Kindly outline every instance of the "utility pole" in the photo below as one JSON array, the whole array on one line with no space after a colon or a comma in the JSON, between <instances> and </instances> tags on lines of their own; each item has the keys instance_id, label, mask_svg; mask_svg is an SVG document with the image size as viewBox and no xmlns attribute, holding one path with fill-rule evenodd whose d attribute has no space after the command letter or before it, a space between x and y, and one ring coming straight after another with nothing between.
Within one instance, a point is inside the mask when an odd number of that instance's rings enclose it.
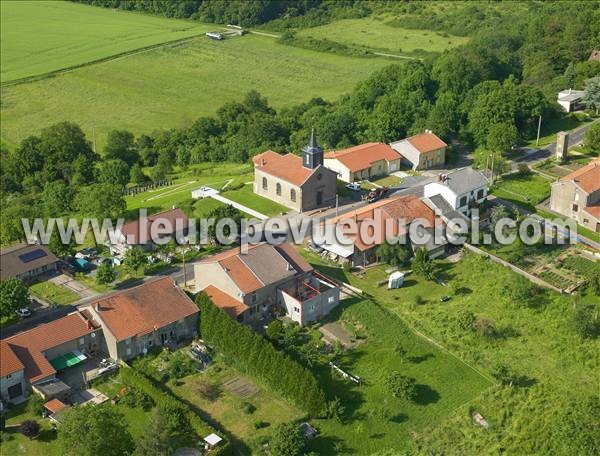
<instances>
[{"instance_id":1,"label":"utility pole","mask_svg":"<svg viewBox=\"0 0 600 456\"><path fill-rule=\"evenodd\" d=\"M537 132L536 147L539 145L539 140L540 136L541 128L542 117L540 113Z\"/></svg>"},{"instance_id":2,"label":"utility pole","mask_svg":"<svg viewBox=\"0 0 600 456\"><path fill-rule=\"evenodd\" d=\"M494 180L494 154L491 154L491 184L493 184Z\"/></svg>"}]
</instances>

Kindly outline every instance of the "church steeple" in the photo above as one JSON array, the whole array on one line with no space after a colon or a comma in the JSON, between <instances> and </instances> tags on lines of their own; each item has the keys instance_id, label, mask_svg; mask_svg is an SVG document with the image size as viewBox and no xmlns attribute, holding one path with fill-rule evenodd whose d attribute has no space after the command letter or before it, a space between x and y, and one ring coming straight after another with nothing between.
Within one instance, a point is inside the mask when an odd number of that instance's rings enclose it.
<instances>
[{"instance_id":1,"label":"church steeple","mask_svg":"<svg viewBox=\"0 0 600 456\"><path fill-rule=\"evenodd\" d=\"M314 169L323 164L323 150L319 147L317 142L314 128L312 128L311 133L310 139L308 144L303 150L304 154L303 159L303 166L310 169Z\"/></svg>"}]
</instances>

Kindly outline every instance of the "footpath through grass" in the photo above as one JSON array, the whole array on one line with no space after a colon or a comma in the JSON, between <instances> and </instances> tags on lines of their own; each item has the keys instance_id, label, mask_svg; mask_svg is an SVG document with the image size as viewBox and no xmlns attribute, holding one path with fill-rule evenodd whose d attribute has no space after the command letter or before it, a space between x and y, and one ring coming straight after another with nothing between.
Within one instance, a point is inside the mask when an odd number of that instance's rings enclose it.
<instances>
[{"instance_id":1,"label":"footpath through grass","mask_svg":"<svg viewBox=\"0 0 600 456\"><path fill-rule=\"evenodd\" d=\"M209 30L215 26L196 22L170 19L153 16L93 7L66 1L3 1L1 17L1 40L2 66L0 75L3 82L43 74L141 48L196 35Z\"/></svg>"}]
</instances>

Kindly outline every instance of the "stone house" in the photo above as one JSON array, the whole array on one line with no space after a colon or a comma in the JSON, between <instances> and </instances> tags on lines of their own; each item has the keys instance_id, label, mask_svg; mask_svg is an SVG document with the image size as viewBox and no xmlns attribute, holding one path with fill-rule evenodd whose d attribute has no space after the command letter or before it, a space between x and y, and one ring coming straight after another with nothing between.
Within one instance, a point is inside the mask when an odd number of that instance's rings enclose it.
<instances>
[{"instance_id":1,"label":"stone house","mask_svg":"<svg viewBox=\"0 0 600 456\"><path fill-rule=\"evenodd\" d=\"M180 289L170 277L163 277L97 300L84 307L103 330L105 349L111 358L117 360L127 360L146 353L154 347L158 347L194 338L198 333L198 308L182 289Z\"/></svg>"},{"instance_id":2,"label":"stone house","mask_svg":"<svg viewBox=\"0 0 600 456\"><path fill-rule=\"evenodd\" d=\"M323 152L316 142L315 134L313 129L309 144L304 148L302 157L291 153L285 155L269 150L253 157L254 169L254 193L269 199L299 212L303 212L334 205L337 191L337 174L323 166Z\"/></svg>"},{"instance_id":3,"label":"stone house","mask_svg":"<svg viewBox=\"0 0 600 456\"><path fill-rule=\"evenodd\" d=\"M251 323L257 321L270 312L285 311L288 317L302 325L315 321L327 314L339 303L339 289L335 283L316 272L289 244L273 245L262 243L248 247L247 253L241 253L240 248L234 248L197 262L194 267L196 292L205 291L215 305L225 310L233 318L242 323Z\"/></svg>"},{"instance_id":4,"label":"stone house","mask_svg":"<svg viewBox=\"0 0 600 456\"><path fill-rule=\"evenodd\" d=\"M445 161L445 153L447 144L438 137L430 130L425 130L425 132L420 134L409 137L402 140L391 143L391 147L402 156L402 163L414 170L419 170L444 167Z\"/></svg>"},{"instance_id":5,"label":"stone house","mask_svg":"<svg viewBox=\"0 0 600 456\"><path fill-rule=\"evenodd\" d=\"M600 232L600 158L597 158L587 165L561 178L552 184L551 188L550 205L550 209L554 212L575 220L579 224L595 232Z\"/></svg>"},{"instance_id":6,"label":"stone house","mask_svg":"<svg viewBox=\"0 0 600 456\"><path fill-rule=\"evenodd\" d=\"M390 145L383 143L367 143L337 151L331 151L326 154L324 164L327 168L337 173L340 180L348 183L358 181L371 179L372 177L384 176L399 170L401 157Z\"/></svg>"}]
</instances>

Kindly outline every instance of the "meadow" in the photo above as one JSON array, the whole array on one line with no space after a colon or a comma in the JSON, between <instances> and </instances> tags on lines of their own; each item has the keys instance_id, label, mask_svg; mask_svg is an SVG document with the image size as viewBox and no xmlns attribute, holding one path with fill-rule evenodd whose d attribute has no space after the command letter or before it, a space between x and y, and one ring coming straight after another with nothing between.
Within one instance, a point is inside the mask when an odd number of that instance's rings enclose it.
<instances>
[{"instance_id":1,"label":"meadow","mask_svg":"<svg viewBox=\"0 0 600 456\"><path fill-rule=\"evenodd\" d=\"M2 66L0 72L0 78L3 83L14 80L39 75L82 64L145 47L198 35L216 26L188 21L175 20L101 8L97 8L65 1L2 1L1 26L1 40Z\"/></svg>"},{"instance_id":2,"label":"meadow","mask_svg":"<svg viewBox=\"0 0 600 456\"><path fill-rule=\"evenodd\" d=\"M404 425L412 431L410 439L414 445L412 454L487 454L503 452L518 454L547 454L556 443L550 439L557 425L555 416L562 416L565 405L569 400L597 393L597 381L599 340L582 340L572 328L573 298L552 292L544 292L536 296L529 306L511 299L505 286L514 281L515 273L474 254L468 254L457 263L438 262L439 274L449 286L427 281L409 274L403 287L397 290L389 290L376 284L387 277L384 267L373 267L361 276L348 273L309 253L304 253L311 262L326 274L345 280L362 289L380 304L398 316L407 325L435 340L459 358L489 376L499 364L505 365L522 377L521 385L510 387L496 384L471 396L471 400L462 407L449 406L428 421L413 417L409 407L399 410L410 418ZM466 311L490 319L497 330L495 336L487 337L461 326L461 318ZM421 373L412 373L419 382L431 385L448 374L439 362L440 356L434 351L435 356L422 363L427 382L418 377ZM384 345L373 354L376 359L370 361L372 370L383 369L389 359L388 348ZM485 430L473 424L470 415L471 410L479 411L490 423L490 428ZM376 335L387 333L379 328L391 325L384 318L366 324L377 329ZM583 303L598 304L600 299L585 292L579 300ZM366 318L359 315L367 310L352 306L342 312L356 312L356 319L367 322ZM452 382L472 392L478 389L466 379ZM407 343L405 347L411 353L422 354ZM443 304L438 298L449 294L452 298ZM417 411L427 415L431 404ZM355 355L347 362L362 363ZM401 325L396 325L398 337L402 337ZM420 424L417 429L409 424L414 420ZM358 436L348 435L348 439L359 441ZM336 429L335 434L344 435L342 429ZM404 362L409 369L413 368L410 362ZM446 395L439 390L441 401Z\"/></svg>"},{"instance_id":3,"label":"meadow","mask_svg":"<svg viewBox=\"0 0 600 456\"><path fill-rule=\"evenodd\" d=\"M168 45L125 57L88 66L50 78L2 88L1 114L2 118L1 137L4 144L15 145L26 136L38 133L44 127L63 120L78 122L89 139L96 135L98 149L102 149L107 132L113 129L128 129L136 134L189 125L200 116L212 114L226 102L241 100L249 90L258 90L274 108L290 107L318 96L331 101L350 91L355 85L376 70L391 63L386 57L366 59L329 54L279 44L273 37L247 35L218 42L201 37L173 45Z\"/></svg>"},{"instance_id":4,"label":"meadow","mask_svg":"<svg viewBox=\"0 0 600 456\"><path fill-rule=\"evenodd\" d=\"M368 49L387 53L418 56L427 52L442 52L447 49L467 42L469 38L453 36L446 33L428 30L410 29L395 26L387 23L387 17L371 17L339 20L326 25L305 29L298 32L298 36L307 36L319 39L326 39L348 45L368 48Z\"/></svg>"}]
</instances>

